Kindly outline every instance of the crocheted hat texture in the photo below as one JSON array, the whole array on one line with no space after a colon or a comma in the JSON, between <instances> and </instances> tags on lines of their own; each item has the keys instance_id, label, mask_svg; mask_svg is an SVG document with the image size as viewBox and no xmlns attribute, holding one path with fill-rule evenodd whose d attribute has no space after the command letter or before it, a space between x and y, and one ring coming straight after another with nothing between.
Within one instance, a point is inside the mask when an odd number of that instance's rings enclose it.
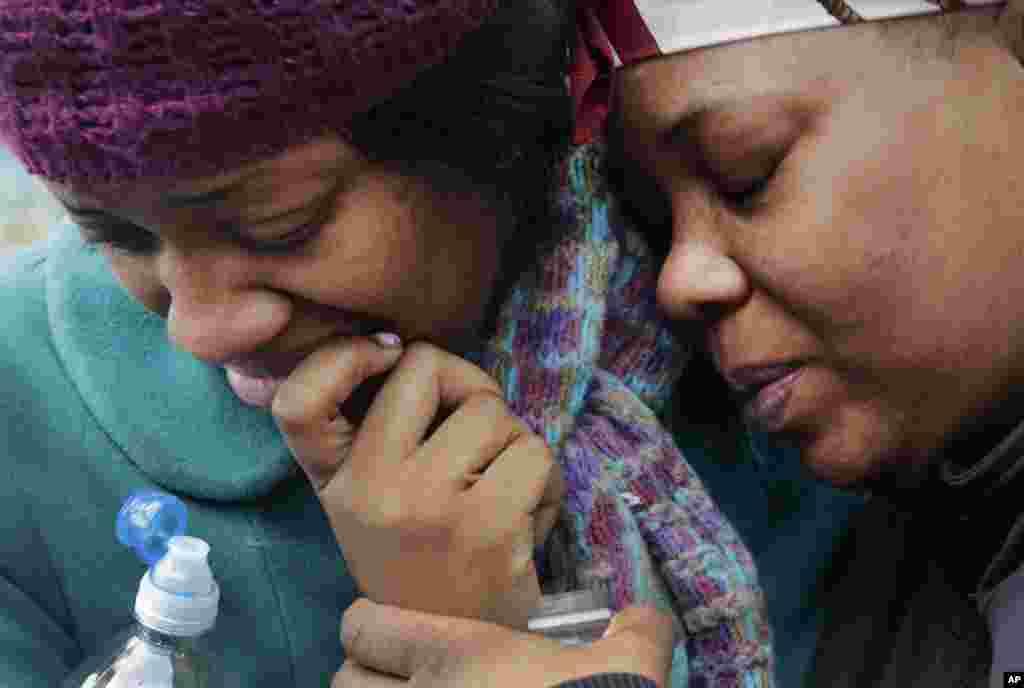
<instances>
[{"instance_id":1,"label":"crocheted hat texture","mask_svg":"<svg viewBox=\"0 0 1024 688\"><path fill-rule=\"evenodd\" d=\"M118 183L137 179L198 177L230 170L332 131L344 136L346 121L392 95L422 71L447 59L465 35L479 27L496 10L497 0L4 0L0 5L0 138L33 173L53 181L86 184Z\"/></svg>"}]
</instances>

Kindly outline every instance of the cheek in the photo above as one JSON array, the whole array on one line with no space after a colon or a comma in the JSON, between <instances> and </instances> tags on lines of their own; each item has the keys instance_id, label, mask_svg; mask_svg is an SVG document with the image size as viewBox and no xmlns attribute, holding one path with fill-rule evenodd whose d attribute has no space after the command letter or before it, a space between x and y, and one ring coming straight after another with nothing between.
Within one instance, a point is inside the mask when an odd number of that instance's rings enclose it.
<instances>
[{"instance_id":1,"label":"cheek","mask_svg":"<svg viewBox=\"0 0 1024 688\"><path fill-rule=\"evenodd\" d=\"M170 302L169 295L155 275L155 269L148 258L128 256L106 247L100 247L100 251L107 259L112 272L119 283L135 300L149 310L162 316L166 313Z\"/></svg>"},{"instance_id":2,"label":"cheek","mask_svg":"<svg viewBox=\"0 0 1024 688\"><path fill-rule=\"evenodd\" d=\"M425 294L429 294L429 308L448 321L445 329L449 331L472 329L483 319L498 275L500 254L494 220L468 208L453 210L452 216L423 228L433 238L421 274L424 282L419 286Z\"/></svg>"},{"instance_id":3,"label":"cheek","mask_svg":"<svg viewBox=\"0 0 1024 688\"><path fill-rule=\"evenodd\" d=\"M387 189L371 202L367 199L342 215L327 254L320 257L317 272L321 277L320 282L336 285L331 294L323 293L321 298L343 299L348 308L359 307L378 313L384 312L401 325L406 336L423 337L442 342L461 335L481 318L496 272L496 250L489 221L466 204L433 199L424 191L398 194ZM373 231L353 232L354 227L369 227Z\"/></svg>"},{"instance_id":4,"label":"cheek","mask_svg":"<svg viewBox=\"0 0 1024 688\"><path fill-rule=\"evenodd\" d=\"M860 147L846 141L824 142L802 160L801 174L792 177L793 189L770 220L745 238L751 272L773 299L816 338L821 358L833 378L827 387L828 421L818 424L810 460L846 475L894 462L916 466L967 418L973 417L998 398L1015 361L1022 361L1021 334L1014 331L1024 312L1008 295L1017 280L1010 255L1020 255L1020 247L981 241L973 227L985 226L984 203L954 169L959 151L919 126L913 131L893 126L888 138Z\"/></svg>"},{"instance_id":5,"label":"cheek","mask_svg":"<svg viewBox=\"0 0 1024 688\"><path fill-rule=\"evenodd\" d=\"M803 461L820 477L838 484L853 484L885 474L889 480L914 482L936 449L942 445L947 429L944 419L938 419L927 397L911 402L899 395L894 399L888 386L864 382L848 375L849 371L817 367L807 372L808 382L800 391L794 405L797 409L816 409L813 414L796 418L793 424L793 436L801 447Z\"/></svg>"},{"instance_id":6,"label":"cheek","mask_svg":"<svg viewBox=\"0 0 1024 688\"><path fill-rule=\"evenodd\" d=\"M949 351L948 305L961 294L949 280L952 269L947 232L934 180L916 166L923 159L918 152L930 142L895 127L888 137L864 146L832 132L805 146L786 180L787 188L766 225L751 238L757 270L770 290L814 330L836 356L913 361L946 357Z\"/></svg>"}]
</instances>

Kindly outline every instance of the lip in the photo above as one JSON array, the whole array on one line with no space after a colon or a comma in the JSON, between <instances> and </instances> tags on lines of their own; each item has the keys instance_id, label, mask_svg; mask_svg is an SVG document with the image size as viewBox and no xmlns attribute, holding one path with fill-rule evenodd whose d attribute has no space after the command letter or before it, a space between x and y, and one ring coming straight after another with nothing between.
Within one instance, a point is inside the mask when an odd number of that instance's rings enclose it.
<instances>
[{"instance_id":1,"label":"lip","mask_svg":"<svg viewBox=\"0 0 1024 688\"><path fill-rule=\"evenodd\" d=\"M742 403L744 419L751 425L764 432L774 432L780 430L785 418L785 411L792 394L793 386L804 370L803 363L796 361L783 362L761 365L750 365L732 369L725 373L725 377L732 390L739 396Z\"/></svg>"},{"instance_id":2,"label":"lip","mask_svg":"<svg viewBox=\"0 0 1024 688\"><path fill-rule=\"evenodd\" d=\"M247 377L258 378L285 378L307 357L318 347L311 346L291 352L269 353L232 359L223 363L223 367L236 372Z\"/></svg>"},{"instance_id":3,"label":"lip","mask_svg":"<svg viewBox=\"0 0 1024 688\"><path fill-rule=\"evenodd\" d=\"M803 365L801 361L794 360L767 364L747 365L733 368L723 373L724 378L735 393L742 396L747 395L761 387L772 383L789 374Z\"/></svg>"},{"instance_id":4,"label":"lip","mask_svg":"<svg viewBox=\"0 0 1024 688\"><path fill-rule=\"evenodd\" d=\"M270 352L233 358L221 363L221 366L247 377L262 379L275 379L286 378L307 357L322 346L329 340L336 337L349 337L366 336L379 331L393 331L383 329L385 326L378 322L352 320L336 324L328 335L320 338L313 344L288 352Z\"/></svg>"}]
</instances>

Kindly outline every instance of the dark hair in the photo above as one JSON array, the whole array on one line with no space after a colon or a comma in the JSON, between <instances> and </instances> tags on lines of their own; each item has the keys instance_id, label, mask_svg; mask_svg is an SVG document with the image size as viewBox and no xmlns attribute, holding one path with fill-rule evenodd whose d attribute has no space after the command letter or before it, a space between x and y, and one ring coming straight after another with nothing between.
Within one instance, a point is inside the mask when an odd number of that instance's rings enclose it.
<instances>
[{"instance_id":1,"label":"dark hair","mask_svg":"<svg viewBox=\"0 0 1024 688\"><path fill-rule=\"evenodd\" d=\"M557 218L553 198L557 165L568 151L573 119L572 104L565 81L569 66L572 14L569 0L522 0L500 4L501 8L481 29L468 36L448 61L423 73L398 95L355 118L349 125L355 139L372 159L396 164L401 170L426 181L439 192L475 194L492 208L501 225L497 239L503 246L501 273L489 312L492 317L516 279L568 229ZM485 330L493 326L493 317L488 318Z\"/></svg>"},{"instance_id":2,"label":"dark hair","mask_svg":"<svg viewBox=\"0 0 1024 688\"><path fill-rule=\"evenodd\" d=\"M953 61L959 58L963 49L980 40L988 39L998 34L1000 16L1003 10L996 6L979 6L966 11L958 11L907 17L869 23L885 43L894 44L900 51L905 52L910 60L940 60Z\"/></svg>"}]
</instances>

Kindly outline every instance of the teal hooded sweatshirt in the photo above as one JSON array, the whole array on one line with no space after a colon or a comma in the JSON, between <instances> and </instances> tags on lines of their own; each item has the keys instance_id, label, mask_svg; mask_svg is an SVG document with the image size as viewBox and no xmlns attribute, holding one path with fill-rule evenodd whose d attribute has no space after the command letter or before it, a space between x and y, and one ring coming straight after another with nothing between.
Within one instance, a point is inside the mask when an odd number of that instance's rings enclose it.
<instances>
[{"instance_id":1,"label":"teal hooded sweatshirt","mask_svg":"<svg viewBox=\"0 0 1024 688\"><path fill-rule=\"evenodd\" d=\"M317 497L293 461L269 414L240 404L228 387L222 370L175 349L167 340L163 320L142 309L116 282L101 255L82 244L73 225L65 227L45 246L37 246L0 261L0 519L0 687L51 688L133 622L134 600L145 565L115 539L115 517L124 499L138 489L158 489L180 496L189 510L188 534L205 539L211 546L210 565L221 588L219 621L205 639L216 660L212 686L327 686L343 660L338 630L342 612L358 595Z\"/></svg>"}]
</instances>

